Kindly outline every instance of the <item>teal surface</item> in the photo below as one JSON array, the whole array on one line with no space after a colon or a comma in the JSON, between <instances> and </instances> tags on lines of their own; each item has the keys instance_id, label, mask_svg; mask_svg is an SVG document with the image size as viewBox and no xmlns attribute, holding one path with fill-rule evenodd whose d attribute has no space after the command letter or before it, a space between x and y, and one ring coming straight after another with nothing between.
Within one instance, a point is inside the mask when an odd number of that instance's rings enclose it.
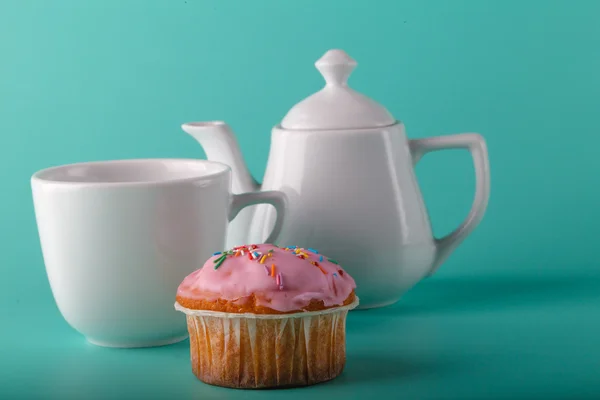
<instances>
[{"instance_id":1,"label":"teal surface","mask_svg":"<svg viewBox=\"0 0 600 400\"><path fill-rule=\"evenodd\" d=\"M118 0L0 1L0 181L0 398L166 398L189 399L238 397L271 398L399 397L407 399L564 398L600 398L600 265L597 259L600 215L598 111L600 107L599 1L471 0L331 1L167 1ZM196 381L190 371L187 343L144 350L115 350L93 347L66 325L53 302L42 260L32 207L29 178L38 168L79 161L147 157L205 157L199 145L179 128L182 122L223 118L235 129L252 172L260 180L267 160L271 129L293 104L321 87L322 81L313 64L327 49L343 48L360 63L349 83L387 106L413 138L472 131L483 133L489 145L493 192L485 220L432 278L416 286L398 304L384 309L350 313L348 324L348 362L345 374L333 382L306 389L247 393L211 387ZM416 169L436 233L440 236L455 228L468 212L473 194L473 166L464 151L428 155Z\"/></svg>"}]
</instances>

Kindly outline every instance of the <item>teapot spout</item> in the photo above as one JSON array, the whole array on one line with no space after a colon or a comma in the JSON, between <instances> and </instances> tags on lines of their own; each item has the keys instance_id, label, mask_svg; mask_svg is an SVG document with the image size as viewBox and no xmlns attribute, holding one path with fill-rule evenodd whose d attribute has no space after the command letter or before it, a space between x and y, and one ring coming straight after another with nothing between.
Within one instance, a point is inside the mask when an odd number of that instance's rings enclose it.
<instances>
[{"instance_id":1,"label":"teapot spout","mask_svg":"<svg viewBox=\"0 0 600 400\"><path fill-rule=\"evenodd\" d=\"M240 193L251 192L259 190L259 185L251 175L243 158L237 141L230 127L224 121L208 121L204 122L192 122L183 124L182 129L187 133L194 137L202 146L209 160L223 163L230 166L232 170L232 189L233 193Z\"/></svg>"}]
</instances>

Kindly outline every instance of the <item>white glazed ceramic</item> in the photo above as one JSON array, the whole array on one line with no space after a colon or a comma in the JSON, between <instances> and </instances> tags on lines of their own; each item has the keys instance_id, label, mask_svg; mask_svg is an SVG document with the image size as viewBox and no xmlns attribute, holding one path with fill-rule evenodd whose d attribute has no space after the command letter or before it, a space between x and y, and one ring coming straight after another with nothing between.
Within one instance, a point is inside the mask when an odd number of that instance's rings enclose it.
<instances>
[{"instance_id":1,"label":"white glazed ceramic","mask_svg":"<svg viewBox=\"0 0 600 400\"><path fill-rule=\"evenodd\" d=\"M250 176L231 130L222 122L186 123L182 128L200 142L209 158L231 165L234 175L234 188L240 191L281 190L288 195L286 218L278 243L314 248L338 261L355 278L362 308L378 307L393 303L420 280L433 273L480 222L486 209L490 192L488 156L485 141L479 134L472 133L413 140L406 138L404 125L393 118L385 108L348 87L346 80L356 63L342 50L330 50L316 64L326 81L324 88L296 105L272 131L272 144L262 187ZM476 192L471 211L460 227L446 237L434 239L429 219L414 172L414 166L425 153L443 149L469 149L474 161L476 180ZM229 239L230 245L255 242L265 237L275 221L275 213L269 206L258 206L245 210L246 214L234 219Z\"/></svg>"},{"instance_id":2,"label":"white glazed ceramic","mask_svg":"<svg viewBox=\"0 0 600 400\"><path fill-rule=\"evenodd\" d=\"M272 204L277 210L280 219L268 240L275 240L279 232L285 207L285 195L279 192L262 192L231 195L231 169L225 164L200 160L168 159L148 159L83 163L62 166L39 171L32 178L33 199L43 254L49 280L58 308L68 323L94 344L115 347L141 347L162 345L177 342L187 337L186 319L172 307L177 288L185 276L197 269L215 252L224 249L228 222L245 206L263 202Z\"/></svg>"}]
</instances>

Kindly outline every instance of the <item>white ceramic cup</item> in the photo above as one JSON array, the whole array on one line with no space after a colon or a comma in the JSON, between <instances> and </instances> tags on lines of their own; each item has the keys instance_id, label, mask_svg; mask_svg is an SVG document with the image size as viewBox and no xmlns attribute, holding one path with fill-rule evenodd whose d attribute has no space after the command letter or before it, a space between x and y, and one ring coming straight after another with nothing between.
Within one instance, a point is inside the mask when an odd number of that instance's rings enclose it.
<instances>
[{"instance_id":1,"label":"white ceramic cup","mask_svg":"<svg viewBox=\"0 0 600 400\"><path fill-rule=\"evenodd\" d=\"M94 344L113 347L142 347L163 345L178 342L188 337L185 317L173 308L177 288L184 277L200 267L214 252L223 250L229 221L244 207L261 203L271 204L277 209L279 220L267 242L273 242L279 233L286 204L285 194L277 191L254 192L236 195L231 194L231 170L227 165L203 160L171 159L141 159L82 163L49 168L35 173L31 180L35 211L43 256L51 288L58 307L67 322Z\"/></svg>"}]
</instances>

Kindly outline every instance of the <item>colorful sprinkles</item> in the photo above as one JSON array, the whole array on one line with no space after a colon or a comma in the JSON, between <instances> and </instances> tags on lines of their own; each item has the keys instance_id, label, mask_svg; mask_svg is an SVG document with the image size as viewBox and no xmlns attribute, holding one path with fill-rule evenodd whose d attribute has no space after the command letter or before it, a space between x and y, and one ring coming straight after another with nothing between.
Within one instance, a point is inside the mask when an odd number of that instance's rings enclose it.
<instances>
[{"instance_id":1,"label":"colorful sprinkles","mask_svg":"<svg viewBox=\"0 0 600 400\"><path fill-rule=\"evenodd\" d=\"M215 262L214 270L218 269L225 260L226 258L226 254L224 254L213 262Z\"/></svg>"},{"instance_id":2,"label":"colorful sprinkles","mask_svg":"<svg viewBox=\"0 0 600 400\"><path fill-rule=\"evenodd\" d=\"M312 264L320 269L323 274L327 274L327 273L317 262L313 261L311 261L311 265Z\"/></svg>"},{"instance_id":3,"label":"colorful sprinkles","mask_svg":"<svg viewBox=\"0 0 600 400\"><path fill-rule=\"evenodd\" d=\"M215 252L212 256L220 256L214 259L214 269L216 270L225 262L228 257L238 257L247 255L248 259L252 260L256 260L259 264L263 265L266 275L275 278L275 283L279 290L283 290L284 286L282 273L277 270L275 263L271 263L270 268L265 261L275 255L272 248L267 253L263 253L258 250L258 246L253 244L245 246L237 246L230 250L222 252ZM313 266L317 268L325 275L329 273L319 263L325 260L324 256L320 255L318 251L312 248L305 249L297 246L281 247L285 251L292 252L296 257L309 261ZM333 278L339 278L343 276L343 271L337 268L337 272L332 273ZM318 261L311 260L311 256L308 252L318 256ZM327 258L326 260L334 264L339 265L336 260Z\"/></svg>"}]
</instances>

